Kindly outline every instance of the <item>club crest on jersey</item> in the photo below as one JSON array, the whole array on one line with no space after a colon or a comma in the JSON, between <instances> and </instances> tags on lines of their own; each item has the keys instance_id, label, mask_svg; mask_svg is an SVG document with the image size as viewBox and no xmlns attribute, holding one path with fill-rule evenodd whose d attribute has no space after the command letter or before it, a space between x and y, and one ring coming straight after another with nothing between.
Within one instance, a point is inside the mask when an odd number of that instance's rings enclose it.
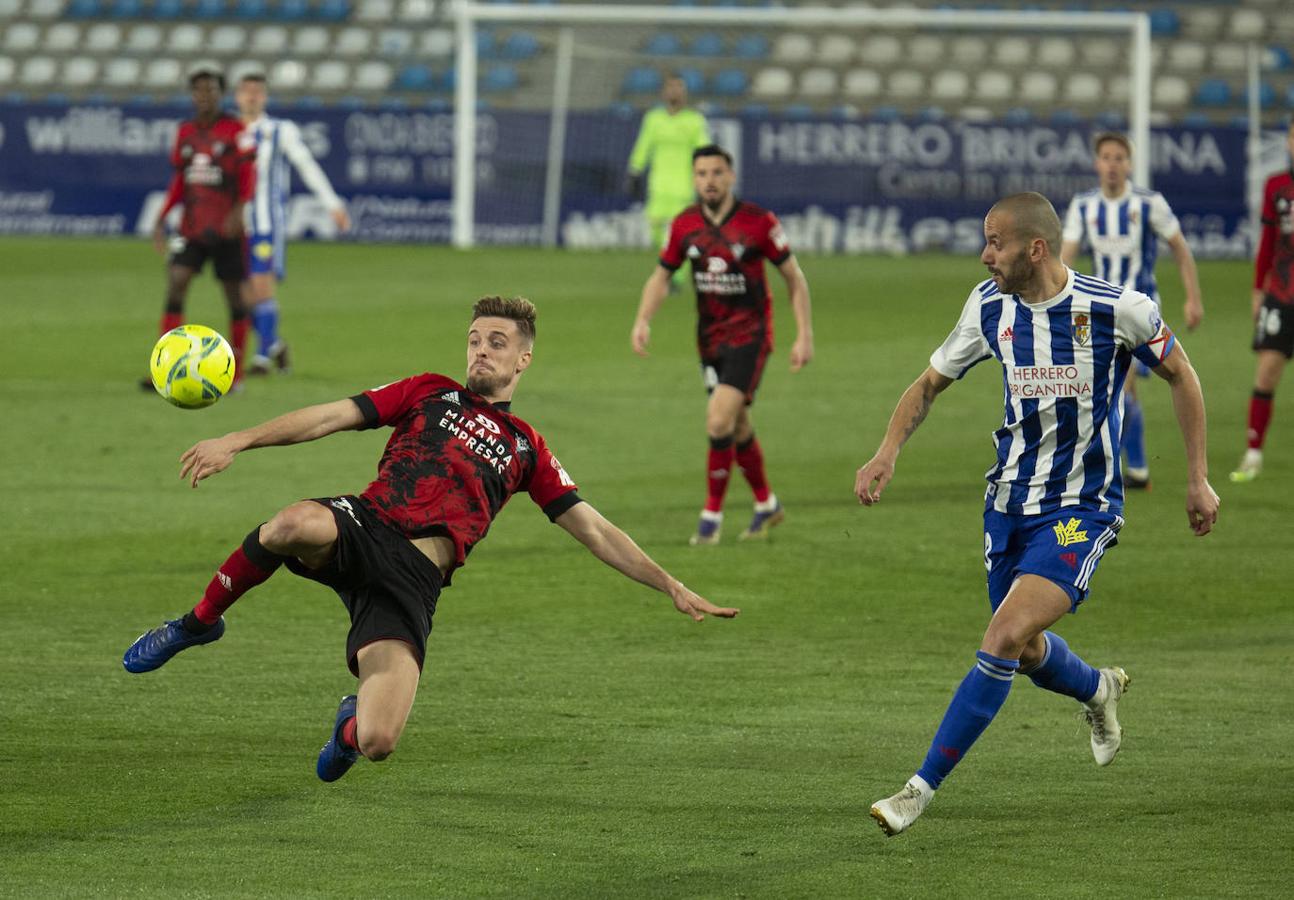
<instances>
[{"instance_id":1,"label":"club crest on jersey","mask_svg":"<svg viewBox=\"0 0 1294 900\"><path fill-rule=\"evenodd\" d=\"M526 453L530 452L530 446L527 441L523 436L517 436L515 443L517 452L522 453Z\"/></svg>"},{"instance_id":2,"label":"club crest on jersey","mask_svg":"<svg viewBox=\"0 0 1294 900\"><path fill-rule=\"evenodd\" d=\"M1135 226L1139 221L1140 210L1134 208L1129 210L1128 216L1130 223Z\"/></svg>"},{"instance_id":3,"label":"club crest on jersey","mask_svg":"<svg viewBox=\"0 0 1294 900\"><path fill-rule=\"evenodd\" d=\"M212 145L212 153L214 156L218 156L222 155L226 147L225 143L221 141L215 141Z\"/></svg>"},{"instance_id":4,"label":"club crest on jersey","mask_svg":"<svg viewBox=\"0 0 1294 900\"><path fill-rule=\"evenodd\" d=\"M728 269L728 265L727 261L719 257L709 257L707 261L707 272L714 274L725 273Z\"/></svg>"},{"instance_id":5,"label":"club crest on jersey","mask_svg":"<svg viewBox=\"0 0 1294 900\"><path fill-rule=\"evenodd\" d=\"M1053 529L1060 547L1067 547L1073 544L1084 543L1088 541L1086 530L1079 531L1079 526L1083 523L1079 519L1071 517L1067 523L1059 521L1054 525Z\"/></svg>"},{"instance_id":6,"label":"club crest on jersey","mask_svg":"<svg viewBox=\"0 0 1294 900\"><path fill-rule=\"evenodd\" d=\"M694 245L688 246L687 255L689 259L698 259L702 254L700 249Z\"/></svg>"},{"instance_id":7,"label":"club crest on jersey","mask_svg":"<svg viewBox=\"0 0 1294 900\"><path fill-rule=\"evenodd\" d=\"M1081 346L1087 346L1089 342L1091 333L1090 318L1086 313L1075 313L1072 318L1071 332L1074 342Z\"/></svg>"},{"instance_id":8,"label":"club crest on jersey","mask_svg":"<svg viewBox=\"0 0 1294 900\"><path fill-rule=\"evenodd\" d=\"M730 249L735 260L740 260L744 255L746 248L744 244L738 242L730 245Z\"/></svg>"}]
</instances>

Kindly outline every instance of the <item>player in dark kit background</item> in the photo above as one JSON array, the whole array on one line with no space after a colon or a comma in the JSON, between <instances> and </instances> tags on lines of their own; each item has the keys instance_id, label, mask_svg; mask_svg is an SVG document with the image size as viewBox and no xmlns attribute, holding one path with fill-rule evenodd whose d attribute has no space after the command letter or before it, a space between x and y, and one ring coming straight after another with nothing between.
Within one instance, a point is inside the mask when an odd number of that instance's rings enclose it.
<instances>
[{"instance_id":1,"label":"player in dark kit background","mask_svg":"<svg viewBox=\"0 0 1294 900\"><path fill-rule=\"evenodd\" d=\"M658 265L645 284L630 337L634 352L646 357L652 319L668 295L671 275L690 260L698 307L698 347L705 386L710 393L705 422L710 444L707 461L707 497L692 545L719 543L723 503L734 462L740 467L755 495L754 516L740 538L762 538L785 517L780 502L769 486L749 410L773 345L771 296L763 261L773 262L785 280L798 332L790 352L791 371L797 371L811 360L814 350L808 285L774 214L734 196L732 156L714 144L696 149L693 155L693 182L700 202L686 209L674 219Z\"/></svg>"},{"instance_id":2,"label":"player in dark kit background","mask_svg":"<svg viewBox=\"0 0 1294 900\"><path fill-rule=\"evenodd\" d=\"M215 574L194 610L139 637L122 659L126 670L137 673L157 669L182 649L220 639L225 628L222 615L244 592L268 579L280 566L336 589L351 615L346 662L359 680L358 694L342 698L331 736L319 754L316 773L325 781L340 779L360 755L379 761L393 752L412 707L439 593L510 497L522 491L599 559L631 578L669 595L676 609L699 622L707 615L730 618L739 610L713 606L663 570L624 533L578 496L576 486L535 430L509 410L513 392L532 359L535 309L526 299L487 297L476 302L468 335L466 386L438 374L418 375L341 400L294 411L253 428L198 443L183 454L181 476L193 484L227 468L238 452L258 447L302 443L345 430L388 426L394 428L380 462L378 476L361 495L300 501L285 508L251 532Z\"/></svg>"},{"instance_id":3,"label":"player in dark kit background","mask_svg":"<svg viewBox=\"0 0 1294 900\"><path fill-rule=\"evenodd\" d=\"M230 314L229 340L235 353L235 382L242 380L242 360L248 325L241 289L246 267L243 234L244 209L255 193L255 142L238 119L221 111L225 79L219 72L203 68L190 74L189 85L195 109L194 118L179 125L170 161L175 170L153 232L153 243L159 253L167 253L166 215L178 204L184 205L179 234L170 241L165 303L159 329L162 334L182 324L184 305L190 283L210 258L217 279L221 282ZM153 390L151 379L144 379L140 387Z\"/></svg>"}]
</instances>

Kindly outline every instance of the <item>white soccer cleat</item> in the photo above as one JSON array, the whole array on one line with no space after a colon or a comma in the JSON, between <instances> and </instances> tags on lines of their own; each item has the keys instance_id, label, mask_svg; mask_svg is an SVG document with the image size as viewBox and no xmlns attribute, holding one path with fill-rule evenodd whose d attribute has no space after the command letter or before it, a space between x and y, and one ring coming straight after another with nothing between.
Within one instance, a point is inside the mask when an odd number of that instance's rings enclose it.
<instances>
[{"instance_id":1,"label":"white soccer cleat","mask_svg":"<svg viewBox=\"0 0 1294 900\"><path fill-rule=\"evenodd\" d=\"M886 835L894 836L908 829L927 807L934 794L933 790L921 779L915 776L907 782L902 790L891 797L878 801L871 806L870 815Z\"/></svg>"},{"instance_id":2,"label":"white soccer cleat","mask_svg":"<svg viewBox=\"0 0 1294 900\"><path fill-rule=\"evenodd\" d=\"M1245 483L1255 480L1262 471L1262 451L1250 447L1246 452L1236 470L1230 472L1230 480L1234 483Z\"/></svg>"},{"instance_id":3,"label":"white soccer cleat","mask_svg":"<svg viewBox=\"0 0 1294 900\"><path fill-rule=\"evenodd\" d=\"M1083 715L1091 729L1091 747L1097 766L1107 766L1112 762L1121 745L1122 732L1116 716L1117 705L1130 684L1130 678L1121 667L1109 667L1100 669L1101 682L1096 694L1086 705Z\"/></svg>"}]
</instances>

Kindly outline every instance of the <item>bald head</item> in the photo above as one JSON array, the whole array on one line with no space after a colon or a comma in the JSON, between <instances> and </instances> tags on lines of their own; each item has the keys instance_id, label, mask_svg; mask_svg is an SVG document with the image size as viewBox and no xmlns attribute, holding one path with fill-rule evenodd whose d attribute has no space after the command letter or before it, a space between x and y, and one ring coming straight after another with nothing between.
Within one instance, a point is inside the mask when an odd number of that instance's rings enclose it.
<instances>
[{"instance_id":1,"label":"bald head","mask_svg":"<svg viewBox=\"0 0 1294 900\"><path fill-rule=\"evenodd\" d=\"M1062 225L1054 208L1046 197L1037 192L1026 192L1010 195L1000 200L990 210L988 215L1007 219L1002 222L1003 230L1010 232L1011 236L1028 243L1041 238L1046 244L1050 255L1058 258L1060 254Z\"/></svg>"}]
</instances>

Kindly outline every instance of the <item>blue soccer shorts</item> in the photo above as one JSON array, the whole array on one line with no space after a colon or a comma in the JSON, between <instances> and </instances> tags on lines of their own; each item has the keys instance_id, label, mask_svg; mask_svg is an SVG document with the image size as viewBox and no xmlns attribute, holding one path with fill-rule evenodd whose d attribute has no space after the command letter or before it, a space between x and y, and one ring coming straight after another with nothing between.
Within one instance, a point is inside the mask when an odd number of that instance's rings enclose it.
<instances>
[{"instance_id":1,"label":"blue soccer shorts","mask_svg":"<svg viewBox=\"0 0 1294 900\"><path fill-rule=\"evenodd\" d=\"M985 510L985 558L989 598L992 610L996 612L1016 579L1023 574L1037 575L1056 583L1071 598L1071 613L1087 597L1091 578L1104 552L1117 544L1117 535L1124 522L1119 515L1070 507L1043 515L1017 515L1002 513L990 508Z\"/></svg>"}]
</instances>

